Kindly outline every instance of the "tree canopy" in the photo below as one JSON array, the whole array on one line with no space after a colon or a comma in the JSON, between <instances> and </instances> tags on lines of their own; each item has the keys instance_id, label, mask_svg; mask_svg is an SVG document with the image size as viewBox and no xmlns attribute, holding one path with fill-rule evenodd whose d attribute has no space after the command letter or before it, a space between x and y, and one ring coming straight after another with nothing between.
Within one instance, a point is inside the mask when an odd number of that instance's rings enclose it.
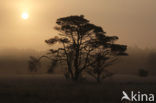
<instances>
[{"instance_id":1,"label":"tree canopy","mask_svg":"<svg viewBox=\"0 0 156 103\"><path fill-rule=\"evenodd\" d=\"M60 63L64 63L67 67L67 72L70 78L74 80L78 80L83 71L87 71L94 70L95 72L95 68L100 68L100 71L103 72L106 66L112 64L115 60L116 62L118 56L124 56L128 54L124 52L128 49L126 45L116 44L115 41L119 39L117 36L108 36L102 27L94 25L82 15L78 16L70 16L57 19L56 24L58 25L54 28L59 32L58 35L45 41L47 44L52 46L61 44L63 46L58 46L60 47L53 49L55 48L50 49L50 53L48 54L53 54L53 59Z\"/></svg>"}]
</instances>

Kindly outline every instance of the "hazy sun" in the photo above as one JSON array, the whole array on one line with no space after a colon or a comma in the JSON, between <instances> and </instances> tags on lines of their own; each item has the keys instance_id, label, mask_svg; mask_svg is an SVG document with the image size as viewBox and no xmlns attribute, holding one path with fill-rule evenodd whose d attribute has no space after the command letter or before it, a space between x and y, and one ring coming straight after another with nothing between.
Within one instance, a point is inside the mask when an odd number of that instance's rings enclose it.
<instances>
[{"instance_id":1,"label":"hazy sun","mask_svg":"<svg viewBox=\"0 0 156 103\"><path fill-rule=\"evenodd\" d=\"M21 16L23 20L24 18L25 20L29 18L29 14L27 12L23 12Z\"/></svg>"}]
</instances>

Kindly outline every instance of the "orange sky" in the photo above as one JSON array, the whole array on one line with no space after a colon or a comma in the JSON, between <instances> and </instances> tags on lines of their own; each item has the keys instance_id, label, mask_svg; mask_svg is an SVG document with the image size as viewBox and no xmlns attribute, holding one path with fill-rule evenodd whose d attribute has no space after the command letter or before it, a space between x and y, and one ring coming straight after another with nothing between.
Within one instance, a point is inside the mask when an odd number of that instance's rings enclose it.
<instances>
[{"instance_id":1,"label":"orange sky","mask_svg":"<svg viewBox=\"0 0 156 103\"><path fill-rule=\"evenodd\" d=\"M56 18L72 15L77 15L84 14L87 19L91 20L91 22L98 25L103 27L106 32L110 35L115 35L119 36L120 40L119 41L126 44L130 46L134 46L136 45L140 47L146 48L147 47L152 48L156 48L155 37L156 39L156 0L0 0L0 48L11 48L28 49L45 50L48 46L44 42L44 40L49 38L56 34L56 31L52 30L55 25ZM22 12L26 11L29 13L29 20L23 20L21 17Z\"/></svg>"}]
</instances>

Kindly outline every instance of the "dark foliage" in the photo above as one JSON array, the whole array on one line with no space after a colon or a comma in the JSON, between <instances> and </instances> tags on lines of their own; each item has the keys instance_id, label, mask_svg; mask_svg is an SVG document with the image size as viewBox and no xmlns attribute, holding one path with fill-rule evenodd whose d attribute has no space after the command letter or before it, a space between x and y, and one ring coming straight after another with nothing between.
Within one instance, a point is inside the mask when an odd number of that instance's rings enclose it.
<instances>
[{"instance_id":1,"label":"dark foliage","mask_svg":"<svg viewBox=\"0 0 156 103\"><path fill-rule=\"evenodd\" d=\"M85 72L89 74L95 78L99 83L101 79L101 78L105 78L113 75L113 73L111 73L107 70L105 68L111 65L118 60L117 57L120 56L124 56L128 54L124 52L126 51L127 47L126 45L115 44L114 42L119 39L117 36L107 36L105 31L102 28L102 27L91 24L89 20L85 19L83 15L79 15L81 16L70 16L58 19L57 18L56 24L58 25L54 28L58 31L59 31L59 35L44 41L49 45L51 45L51 46L60 44L58 47L60 48L50 49L48 54L46 55L48 56L42 56L38 59L31 57L29 63L29 67L30 71L38 71L36 70L40 67L37 66L40 65L40 60L43 58L47 58L51 61L51 65L49 69L48 68L48 73L52 73L54 68L58 63L64 65L64 68L67 68L67 72L65 74L66 79L71 79L75 81L82 79L83 76L82 73Z\"/></svg>"},{"instance_id":2,"label":"dark foliage","mask_svg":"<svg viewBox=\"0 0 156 103\"><path fill-rule=\"evenodd\" d=\"M60 48L54 49L50 49L50 53L48 54L54 54L53 59L54 59L58 62L63 63L68 66L67 67L67 73L65 73L65 76L72 79L73 80L77 80L81 79L79 78L83 71L87 71L89 74L93 74L97 75L98 81L99 81L101 77L100 77L102 73L107 71L107 75L112 75L112 73L110 73L106 70L104 68L110 65L117 60L116 56L124 56L128 54L124 52L127 50L127 46L118 44L115 44L114 41L118 40L118 36L109 36L105 35L106 33L101 27L90 23L89 20L85 19L83 15L79 15L81 16L71 16L60 18L56 20L57 25L55 29L60 32L59 35L45 41L48 45L58 45L57 43L61 44L63 46ZM106 75L102 76L105 77Z\"/></svg>"},{"instance_id":3,"label":"dark foliage","mask_svg":"<svg viewBox=\"0 0 156 103\"><path fill-rule=\"evenodd\" d=\"M139 69L139 76L143 77L147 77L148 75L148 71L144 69Z\"/></svg>"}]
</instances>

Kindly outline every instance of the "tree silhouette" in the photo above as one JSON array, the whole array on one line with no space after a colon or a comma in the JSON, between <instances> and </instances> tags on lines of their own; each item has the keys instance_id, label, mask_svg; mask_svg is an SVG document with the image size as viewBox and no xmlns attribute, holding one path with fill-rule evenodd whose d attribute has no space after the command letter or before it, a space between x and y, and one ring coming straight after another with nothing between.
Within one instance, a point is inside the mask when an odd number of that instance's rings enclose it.
<instances>
[{"instance_id":1,"label":"tree silhouette","mask_svg":"<svg viewBox=\"0 0 156 103\"><path fill-rule=\"evenodd\" d=\"M75 81L79 80L79 78L83 71L90 71L90 73L95 73L99 74L105 70L101 68L103 68L108 65L110 65L111 64L106 62L111 59L112 59L112 63L114 60L116 60L112 58L118 56L122 55L126 55L125 50L126 52L127 46L123 45L115 44L114 41L118 40L118 36L105 36L106 32L102 29L102 27L92 24L89 20L85 19L83 15L79 15L81 16L70 16L57 19L56 24L58 25L54 28L59 32L58 36L56 36L45 41L47 44L53 46L55 45L59 48L51 49L50 50L50 54L54 55L53 56L52 58L56 61L62 63L67 66L67 71L68 77ZM91 70L95 71L97 72L91 72Z\"/></svg>"},{"instance_id":2,"label":"tree silhouette","mask_svg":"<svg viewBox=\"0 0 156 103\"><path fill-rule=\"evenodd\" d=\"M37 72L39 67L40 67L40 62L36 57L30 56L30 58L28 62L29 64L29 71L32 72Z\"/></svg>"},{"instance_id":3,"label":"tree silhouette","mask_svg":"<svg viewBox=\"0 0 156 103\"><path fill-rule=\"evenodd\" d=\"M55 66L56 68L57 62L56 60L44 55L38 58L31 56L30 57L28 63L28 68L30 72L37 72L41 66L41 60L44 58L48 59L48 61L49 59L51 63L49 68L48 69L47 73L53 73L54 71Z\"/></svg>"}]
</instances>

